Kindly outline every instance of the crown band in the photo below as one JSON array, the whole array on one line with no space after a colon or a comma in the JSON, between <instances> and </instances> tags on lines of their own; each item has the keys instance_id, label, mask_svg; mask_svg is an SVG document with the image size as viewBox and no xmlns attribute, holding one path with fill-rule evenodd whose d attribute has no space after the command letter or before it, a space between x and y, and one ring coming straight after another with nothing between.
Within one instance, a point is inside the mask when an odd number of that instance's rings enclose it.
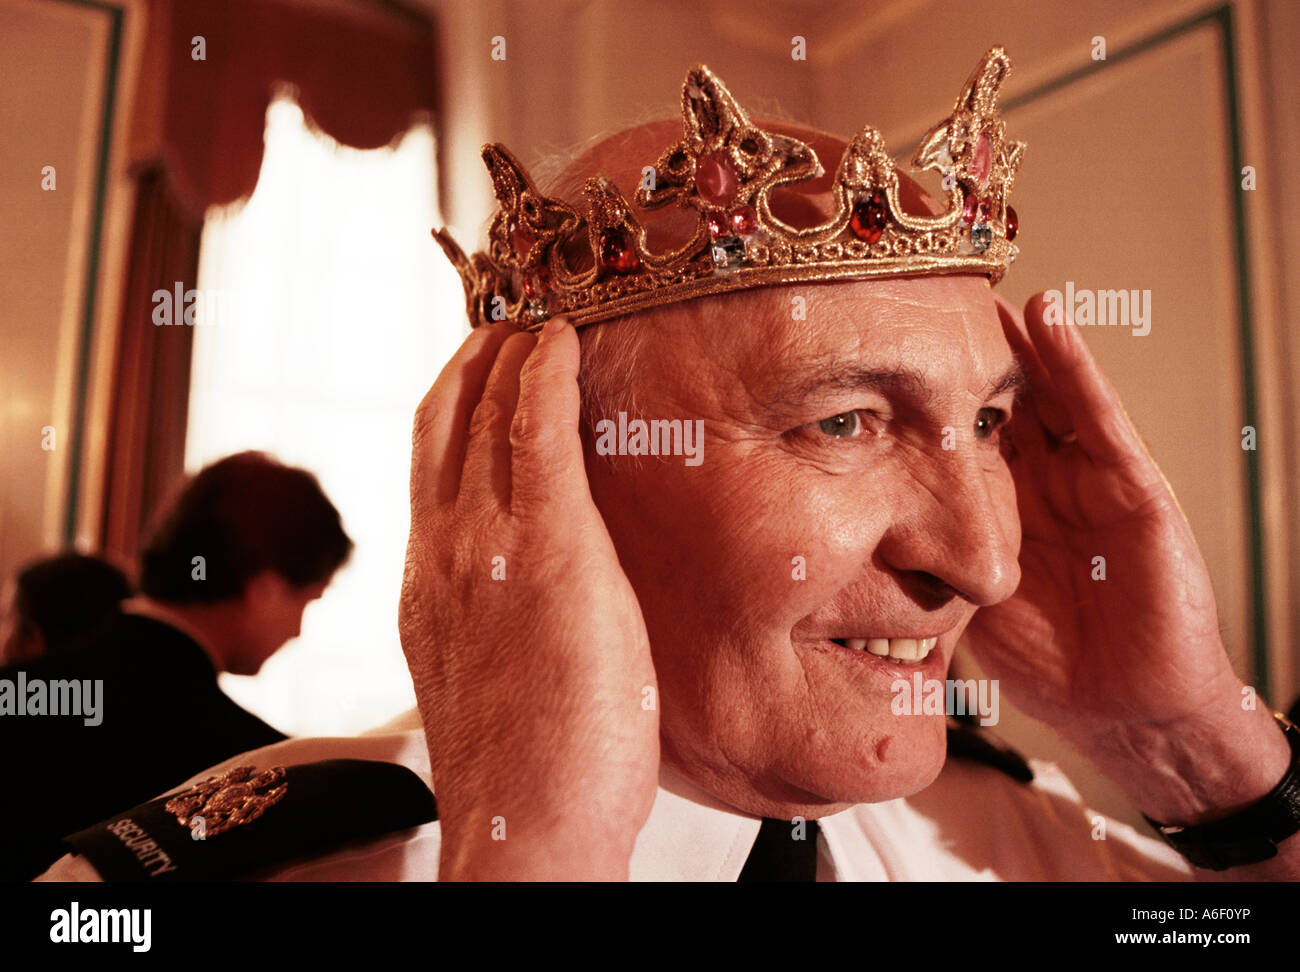
<instances>
[{"instance_id":1,"label":"crown band","mask_svg":"<svg viewBox=\"0 0 1300 972\"><path fill-rule=\"evenodd\" d=\"M1012 65L1004 50L995 47L985 55L959 95L952 114L928 132L912 158L912 168L940 172L948 207L935 217L907 213L900 203L898 174L877 130L867 125L846 147L831 189L835 210L829 221L809 227L791 226L773 213L771 191L825 175L813 148L798 139L759 129L706 65L689 70L682 91L683 138L662 154L637 191L636 203L646 211L674 204L697 212L695 231L683 246L659 253L647 248L646 231L620 189L600 175L585 182L585 218L563 200L544 196L515 158L499 143L482 150L499 206L489 226L487 250L467 257L445 229L433 234L462 277L472 326L506 320L532 331L561 313L578 326L665 304L744 289L808 281L829 281L969 272L983 274L996 284L1017 256L1018 215L1007 203L1025 144L1007 140L996 97Z\"/></svg>"}]
</instances>

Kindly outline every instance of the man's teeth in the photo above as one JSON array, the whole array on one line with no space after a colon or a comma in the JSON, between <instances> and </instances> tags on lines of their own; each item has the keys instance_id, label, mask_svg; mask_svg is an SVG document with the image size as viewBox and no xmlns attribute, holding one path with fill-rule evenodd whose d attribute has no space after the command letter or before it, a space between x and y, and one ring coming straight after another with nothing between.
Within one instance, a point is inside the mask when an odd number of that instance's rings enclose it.
<instances>
[{"instance_id":1,"label":"man's teeth","mask_svg":"<svg viewBox=\"0 0 1300 972\"><path fill-rule=\"evenodd\" d=\"M911 638L874 638L870 639L854 638L843 639L842 643L852 650L862 650L878 656L887 657L899 662L906 661L913 662L923 660L937 645L937 637L919 639Z\"/></svg>"}]
</instances>

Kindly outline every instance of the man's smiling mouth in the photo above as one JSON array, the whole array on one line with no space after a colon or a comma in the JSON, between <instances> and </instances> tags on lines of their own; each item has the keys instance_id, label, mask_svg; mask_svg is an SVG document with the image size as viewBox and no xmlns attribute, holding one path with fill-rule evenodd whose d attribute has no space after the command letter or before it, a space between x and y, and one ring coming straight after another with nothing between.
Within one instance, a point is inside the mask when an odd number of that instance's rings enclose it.
<instances>
[{"instance_id":1,"label":"man's smiling mouth","mask_svg":"<svg viewBox=\"0 0 1300 972\"><path fill-rule=\"evenodd\" d=\"M938 636L921 638L833 638L828 640L843 647L858 651L863 651L899 662L916 663L926 658L938 643Z\"/></svg>"}]
</instances>

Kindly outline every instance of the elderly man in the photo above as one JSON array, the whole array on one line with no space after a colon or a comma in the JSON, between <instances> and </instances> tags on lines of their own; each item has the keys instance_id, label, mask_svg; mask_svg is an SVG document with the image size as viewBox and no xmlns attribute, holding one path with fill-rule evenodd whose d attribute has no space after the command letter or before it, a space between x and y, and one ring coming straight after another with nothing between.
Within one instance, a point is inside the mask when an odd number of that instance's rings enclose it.
<instances>
[{"instance_id":1,"label":"elderly man","mask_svg":"<svg viewBox=\"0 0 1300 972\"><path fill-rule=\"evenodd\" d=\"M501 204L487 253L468 259L440 236L465 279L475 328L418 408L414 434L411 535L399 615L402 634L425 733L361 740L348 752L411 764L436 790L439 822L278 868L273 878L408 877L460 880L793 877L833 879L1093 879L1300 876L1293 763L1294 729L1248 705L1222 647L1208 574L1173 495L1075 329L1049 326L1039 297L1020 314L989 289L1014 257L1018 219L1007 200L1023 146L1007 140L995 99L1010 62L995 48L915 158L944 177L945 205L896 173L872 128L845 144L806 129L756 126L705 67L689 72L683 94L683 123L645 125L609 139L576 161L551 195L542 195L503 148L485 149ZM1086 752L1187 855L1111 821L1102 834L1061 775L1040 763L1028 785L982 765L945 760L945 712L896 705L900 683L943 681L960 638L1015 702ZM241 758L260 767L342 754L339 745L296 741ZM1123 585L1091 581L1093 556L1124 566ZM580 185L589 200L585 219L563 202ZM818 161L843 156L834 174Z\"/></svg>"}]
</instances>

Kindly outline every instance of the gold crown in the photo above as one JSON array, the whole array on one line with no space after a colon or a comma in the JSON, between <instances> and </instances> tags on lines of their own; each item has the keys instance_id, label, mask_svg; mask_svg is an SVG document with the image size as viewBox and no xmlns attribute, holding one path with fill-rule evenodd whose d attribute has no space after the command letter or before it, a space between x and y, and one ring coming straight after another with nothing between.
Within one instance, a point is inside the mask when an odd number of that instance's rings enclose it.
<instances>
[{"instance_id":1,"label":"gold crown","mask_svg":"<svg viewBox=\"0 0 1300 972\"><path fill-rule=\"evenodd\" d=\"M468 258L445 230L433 233L463 279L472 325L508 320L535 331L551 316L564 315L577 326L668 303L737 290L786 283L974 272L998 282L1016 255L1017 215L1007 202L1025 144L1007 140L996 97L1012 65L1004 50L996 46L985 55L958 97L953 113L927 134L913 156L913 168L941 172L949 206L938 216L908 214L900 204L899 177L878 130L868 125L847 145L832 186L834 214L827 222L799 229L773 215L772 190L825 175L814 150L803 141L756 127L719 78L703 64L688 71L682 90L683 137L646 169L635 201L647 211L673 203L697 211L696 229L686 245L657 254L647 247L646 232L618 187L600 175L585 182L586 219L564 201L543 195L511 153L498 143L484 146L482 153L500 206L489 226L487 250Z\"/></svg>"}]
</instances>

